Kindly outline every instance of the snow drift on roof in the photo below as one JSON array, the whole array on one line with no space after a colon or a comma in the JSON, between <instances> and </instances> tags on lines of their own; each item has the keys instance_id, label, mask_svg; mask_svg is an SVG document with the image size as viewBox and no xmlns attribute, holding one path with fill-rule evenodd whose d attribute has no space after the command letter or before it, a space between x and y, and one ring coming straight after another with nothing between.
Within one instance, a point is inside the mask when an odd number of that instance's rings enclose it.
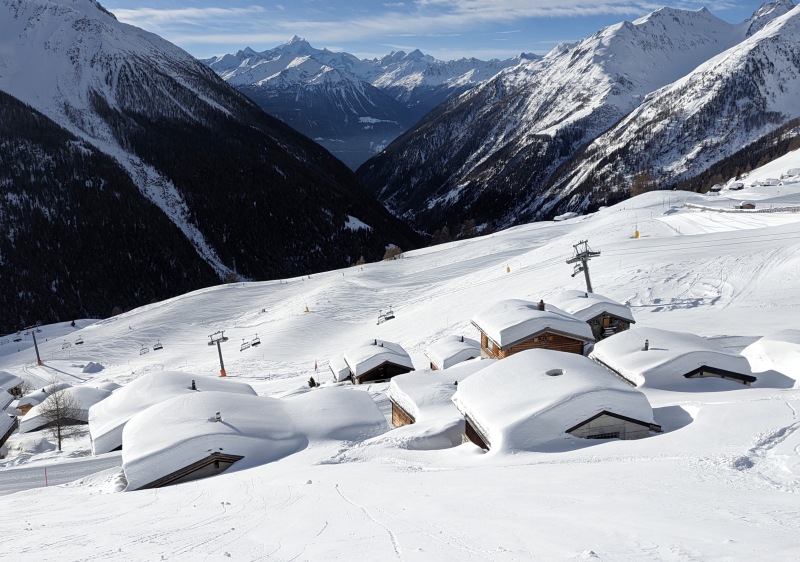
<instances>
[{"instance_id":1,"label":"snow drift on roof","mask_svg":"<svg viewBox=\"0 0 800 562\"><path fill-rule=\"evenodd\" d=\"M117 449L122 443L122 431L124 426L133 415L153 405L183 394L196 393L191 388L194 379L198 392L218 391L242 394L257 395L249 385L227 379L198 375L177 371L166 371L146 374L114 392L108 399L90 408L89 415L89 427L94 455Z\"/></svg>"},{"instance_id":2,"label":"snow drift on roof","mask_svg":"<svg viewBox=\"0 0 800 562\"><path fill-rule=\"evenodd\" d=\"M73 400L77 409L77 415L74 419L84 422L88 422L89 416L89 408L95 405L113 394L108 390L81 385L68 387L62 390ZM20 434L39 429L47 423L43 417L49 401L53 400L53 394L51 394L40 403L32 407L20 420L19 428Z\"/></svg>"},{"instance_id":3,"label":"snow drift on roof","mask_svg":"<svg viewBox=\"0 0 800 562\"><path fill-rule=\"evenodd\" d=\"M785 329L763 337L745 348L742 352L743 356L747 358L754 372L762 372L770 370L774 370L791 378L795 381L795 387L800 383L800 329Z\"/></svg>"},{"instance_id":4,"label":"snow drift on roof","mask_svg":"<svg viewBox=\"0 0 800 562\"><path fill-rule=\"evenodd\" d=\"M627 384L602 367L583 356L544 349L535 349L520 352L489 366L460 383L452 400L459 409L488 440L492 451L531 450L542 450L547 442L570 437L565 431L605 410L649 424L654 424L652 408L643 393Z\"/></svg>"},{"instance_id":5,"label":"snow drift on roof","mask_svg":"<svg viewBox=\"0 0 800 562\"><path fill-rule=\"evenodd\" d=\"M311 442L327 440L361 441L387 431L387 425L384 416L368 393L344 388L318 389L287 399L243 395L224 392L197 392L175 397L150 407L135 415L123 429L123 466L130 490L137 489L207 457L213 452L245 457L234 465L237 470L272 462L303 449ZM221 421L215 421L215 412L220 412Z\"/></svg>"},{"instance_id":6,"label":"snow drift on roof","mask_svg":"<svg viewBox=\"0 0 800 562\"><path fill-rule=\"evenodd\" d=\"M396 343L378 339L373 339L344 351L344 358L354 377L358 377L384 363L388 362L412 369L414 368L410 357L403 347Z\"/></svg>"},{"instance_id":7,"label":"snow drift on roof","mask_svg":"<svg viewBox=\"0 0 800 562\"><path fill-rule=\"evenodd\" d=\"M13 388L19 385L23 382L22 379L6 371L0 370L0 386L8 390Z\"/></svg>"},{"instance_id":8,"label":"snow drift on roof","mask_svg":"<svg viewBox=\"0 0 800 562\"><path fill-rule=\"evenodd\" d=\"M588 321L604 313L613 315L633 323L635 320L629 307L600 294L576 290L568 290L549 298L552 304L581 320Z\"/></svg>"},{"instance_id":9,"label":"snow drift on roof","mask_svg":"<svg viewBox=\"0 0 800 562\"><path fill-rule=\"evenodd\" d=\"M451 400L458 387L455 383L460 383L468 377L494 363L496 359L482 359L478 358L458 364L444 372L440 370L427 370L414 371L393 377L390 382L387 394L389 398L414 418L418 422L427 418L442 415L442 410L455 416L461 417Z\"/></svg>"},{"instance_id":10,"label":"snow drift on roof","mask_svg":"<svg viewBox=\"0 0 800 562\"><path fill-rule=\"evenodd\" d=\"M474 316L472 322L490 338L502 348L506 348L532 335L548 330L572 336L587 342L595 341L590 326L585 322L546 302L544 311L538 310L538 303L519 299L510 299L500 301L481 311Z\"/></svg>"},{"instance_id":11,"label":"snow drift on roof","mask_svg":"<svg viewBox=\"0 0 800 562\"><path fill-rule=\"evenodd\" d=\"M48 396L57 391L68 388L72 385L66 382L61 381L49 384L26 395L13 403L11 407L20 408L24 406L35 406L45 400Z\"/></svg>"},{"instance_id":12,"label":"snow drift on roof","mask_svg":"<svg viewBox=\"0 0 800 562\"><path fill-rule=\"evenodd\" d=\"M700 381L683 376L702 366L712 367L743 375L752 375L749 364L744 357L729 351L708 340L694 334L646 327L627 330L596 343L590 357L602 363L636 385L667 389L699 390L704 387L715 388L735 388L740 385L736 382L719 379ZM649 344L649 350L644 350L645 339Z\"/></svg>"},{"instance_id":13,"label":"snow drift on roof","mask_svg":"<svg viewBox=\"0 0 800 562\"><path fill-rule=\"evenodd\" d=\"M445 369L463 361L480 356L480 345L478 341L463 336L449 335L437 341L428 347L425 352L429 359L436 365L438 369Z\"/></svg>"},{"instance_id":14,"label":"snow drift on roof","mask_svg":"<svg viewBox=\"0 0 800 562\"><path fill-rule=\"evenodd\" d=\"M223 392L210 391L190 393L172 397L135 414L125 426L122 434L123 446L122 459L129 490L135 490L209 456L214 452L247 457L249 464L262 464L276 460L304 448L308 442L296 429L283 401L271 398ZM215 421L215 412L221 412L221 421Z\"/></svg>"}]
</instances>

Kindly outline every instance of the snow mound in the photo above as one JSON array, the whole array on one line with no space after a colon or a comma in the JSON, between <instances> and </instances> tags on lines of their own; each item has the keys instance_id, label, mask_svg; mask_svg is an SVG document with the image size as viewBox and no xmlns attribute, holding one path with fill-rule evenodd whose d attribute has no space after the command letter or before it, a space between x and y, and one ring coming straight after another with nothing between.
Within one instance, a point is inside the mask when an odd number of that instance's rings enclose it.
<instances>
[{"instance_id":1,"label":"snow mound","mask_svg":"<svg viewBox=\"0 0 800 562\"><path fill-rule=\"evenodd\" d=\"M106 400L90 408L88 421L94 455L109 452L121 446L122 442L123 426L136 414L151 406L180 395L208 391L219 391L240 394L257 395L250 385L222 378L195 375L179 371L166 371L146 374L116 391ZM197 390L192 390L192 381L195 381Z\"/></svg>"},{"instance_id":2,"label":"snow mound","mask_svg":"<svg viewBox=\"0 0 800 562\"><path fill-rule=\"evenodd\" d=\"M567 430L605 411L647 424L654 424L653 411L645 395L616 377L612 373L583 356L550 350L534 349L520 352L489 366L460 383L452 401L484 438L492 451L547 450L547 444L557 440L572 439Z\"/></svg>"},{"instance_id":3,"label":"snow mound","mask_svg":"<svg viewBox=\"0 0 800 562\"><path fill-rule=\"evenodd\" d=\"M480 345L478 341L463 336L449 335L437 341L428 347L425 352L427 356L436 367L438 369L446 369L454 365L476 357L480 357Z\"/></svg>"},{"instance_id":4,"label":"snow mound","mask_svg":"<svg viewBox=\"0 0 800 562\"><path fill-rule=\"evenodd\" d=\"M745 358L695 334L679 332L647 327L626 330L596 343L590 357L606 366L637 386L675 390L691 390L696 391L741 388L742 383L715 377L701 380L684 377L701 367L707 367L746 377L752 377L750 366ZM646 340L650 349L644 349Z\"/></svg>"},{"instance_id":5,"label":"snow mound","mask_svg":"<svg viewBox=\"0 0 800 562\"><path fill-rule=\"evenodd\" d=\"M105 368L102 364L95 362L90 362L84 366L81 372L87 374L94 374L100 372Z\"/></svg>"},{"instance_id":6,"label":"snow mound","mask_svg":"<svg viewBox=\"0 0 800 562\"><path fill-rule=\"evenodd\" d=\"M742 355L747 358L754 372L761 372L773 370L794 379L796 388L800 383L800 329L785 329L763 337L742 350Z\"/></svg>"},{"instance_id":7,"label":"snow mound","mask_svg":"<svg viewBox=\"0 0 800 562\"><path fill-rule=\"evenodd\" d=\"M602 295L578 290L567 290L550 298L550 302L555 306L583 321L588 321L605 312L633 323L636 322L629 307Z\"/></svg>"},{"instance_id":8,"label":"snow mound","mask_svg":"<svg viewBox=\"0 0 800 562\"><path fill-rule=\"evenodd\" d=\"M92 380L85 383L81 386L96 388L110 391L112 392L123 387L119 384L108 380Z\"/></svg>"},{"instance_id":9,"label":"snow mound","mask_svg":"<svg viewBox=\"0 0 800 562\"><path fill-rule=\"evenodd\" d=\"M208 457L215 452L247 458L249 466L268 463L303 449L308 441L298 432L284 402L277 399L226 392L208 391L179 395L151 406L132 417L122 432L123 450L122 454L123 466L128 483L127 490L135 490ZM216 411L221 413L220 422L215 419Z\"/></svg>"},{"instance_id":10,"label":"snow mound","mask_svg":"<svg viewBox=\"0 0 800 562\"><path fill-rule=\"evenodd\" d=\"M535 334L548 330L576 336L588 342L594 341L591 327L585 322L550 304L545 303L545 310L539 310L537 303L519 299L510 299L500 301L481 311L473 317L472 322L476 326L497 344L504 348Z\"/></svg>"},{"instance_id":11,"label":"snow mound","mask_svg":"<svg viewBox=\"0 0 800 562\"><path fill-rule=\"evenodd\" d=\"M152 406L132 417L123 430L123 466L130 490L135 490L218 453L242 458L232 466L237 470L273 462L303 449L310 443L329 440L357 442L379 435L388 430L385 418L369 394L351 389L333 387L309 392L286 399L279 399L222 392L199 392L178 396ZM215 419L218 411L221 420Z\"/></svg>"}]
</instances>

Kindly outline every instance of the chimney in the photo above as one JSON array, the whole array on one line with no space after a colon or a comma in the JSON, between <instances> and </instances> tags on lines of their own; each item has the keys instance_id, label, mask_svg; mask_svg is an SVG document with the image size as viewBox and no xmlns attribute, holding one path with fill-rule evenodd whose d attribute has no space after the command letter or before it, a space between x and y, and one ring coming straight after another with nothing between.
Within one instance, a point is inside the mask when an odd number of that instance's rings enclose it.
<instances>
[{"instance_id":1,"label":"chimney","mask_svg":"<svg viewBox=\"0 0 800 562\"><path fill-rule=\"evenodd\" d=\"M588 298L588 292L585 292L584 298Z\"/></svg>"},{"instance_id":2,"label":"chimney","mask_svg":"<svg viewBox=\"0 0 800 562\"><path fill-rule=\"evenodd\" d=\"M218 410L215 415L215 420L216 422L220 422L221 420L221 414Z\"/></svg>"},{"instance_id":3,"label":"chimney","mask_svg":"<svg viewBox=\"0 0 800 562\"><path fill-rule=\"evenodd\" d=\"M646 338L643 350L645 351L649 350L649 340L647 339Z\"/></svg>"},{"instance_id":4,"label":"chimney","mask_svg":"<svg viewBox=\"0 0 800 562\"><path fill-rule=\"evenodd\" d=\"M543 300L543 299L539 301L538 306L538 310L540 311L544 311L545 309L545 304Z\"/></svg>"},{"instance_id":5,"label":"chimney","mask_svg":"<svg viewBox=\"0 0 800 562\"><path fill-rule=\"evenodd\" d=\"M193 379L191 383L191 390L197 390L195 380Z\"/></svg>"}]
</instances>

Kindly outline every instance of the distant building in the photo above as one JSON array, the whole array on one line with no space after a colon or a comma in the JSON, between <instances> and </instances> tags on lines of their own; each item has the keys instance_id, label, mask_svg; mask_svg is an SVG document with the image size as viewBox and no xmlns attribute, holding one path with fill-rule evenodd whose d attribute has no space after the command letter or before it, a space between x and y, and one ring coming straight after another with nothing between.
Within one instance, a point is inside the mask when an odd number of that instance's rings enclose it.
<instances>
[{"instance_id":1,"label":"distant building","mask_svg":"<svg viewBox=\"0 0 800 562\"><path fill-rule=\"evenodd\" d=\"M546 305L542 300L538 303L517 299L510 299L497 302L474 316L472 322L481 334L481 352L484 357L502 359L524 350L542 348L579 354L583 354L584 346L595 341L591 328L587 323L551 305Z\"/></svg>"},{"instance_id":2,"label":"distant building","mask_svg":"<svg viewBox=\"0 0 800 562\"><path fill-rule=\"evenodd\" d=\"M596 343L590 357L633 385L667 389L684 390L697 387L696 379L708 378L719 379L742 385L750 385L757 380L751 373L751 368L746 358L723 348L713 342L694 334L653 328L632 328Z\"/></svg>"},{"instance_id":3,"label":"distant building","mask_svg":"<svg viewBox=\"0 0 800 562\"><path fill-rule=\"evenodd\" d=\"M409 355L399 344L379 339L372 339L346 350L343 354L330 359L330 368L335 380L339 382L350 380L355 384L360 384L368 382L384 382L397 375L413 371L414 367Z\"/></svg>"},{"instance_id":4,"label":"distant building","mask_svg":"<svg viewBox=\"0 0 800 562\"><path fill-rule=\"evenodd\" d=\"M440 339L433 343L426 349L425 353L430 360L430 368L436 370L446 369L461 362L481 356L481 350L479 342L473 339L462 336L451 335Z\"/></svg>"},{"instance_id":5,"label":"distant building","mask_svg":"<svg viewBox=\"0 0 800 562\"><path fill-rule=\"evenodd\" d=\"M552 297L549 302L555 306L583 321L587 322L591 327L595 340L599 340L630 328L635 322L630 307L599 294L576 290L568 290Z\"/></svg>"},{"instance_id":6,"label":"distant building","mask_svg":"<svg viewBox=\"0 0 800 562\"><path fill-rule=\"evenodd\" d=\"M548 350L534 349L524 351L490 365L460 383L452 400L465 417L466 435L472 442L485 449L518 450L546 450L549 442L562 444L566 436L587 439L640 439L662 430L655 422L651 406L643 393L627 384L584 356Z\"/></svg>"}]
</instances>

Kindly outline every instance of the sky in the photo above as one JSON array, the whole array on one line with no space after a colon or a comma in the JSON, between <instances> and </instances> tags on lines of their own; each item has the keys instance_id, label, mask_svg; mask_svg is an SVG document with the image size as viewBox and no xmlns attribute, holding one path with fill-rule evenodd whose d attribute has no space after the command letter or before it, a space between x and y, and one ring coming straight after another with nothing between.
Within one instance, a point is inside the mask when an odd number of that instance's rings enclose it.
<instances>
[{"instance_id":1,"label":"sky","mask_svg":"<svg viewBox=\"0 0 800 562\"><path fill-rule=\"evenodd\" d=\"M261 51L280 45L296 34L316 47L348 52L362 58L380 57L392 51L418 49L441 60L473 57L484 59L513 57L523 52L544 54L559 43L579 40L608 25L626 20L631 21L665 5L690 10L706 7L719 18L735 24L747 19L760 4L760 0L689 0L654 3L646 0L442 0L302 0L265 2L254 0L182 0L171 2L160 0L101 0L102 4L122 21L158 34L200 59L235 52L246 47Z\"/></svg>"}]
</instances>

